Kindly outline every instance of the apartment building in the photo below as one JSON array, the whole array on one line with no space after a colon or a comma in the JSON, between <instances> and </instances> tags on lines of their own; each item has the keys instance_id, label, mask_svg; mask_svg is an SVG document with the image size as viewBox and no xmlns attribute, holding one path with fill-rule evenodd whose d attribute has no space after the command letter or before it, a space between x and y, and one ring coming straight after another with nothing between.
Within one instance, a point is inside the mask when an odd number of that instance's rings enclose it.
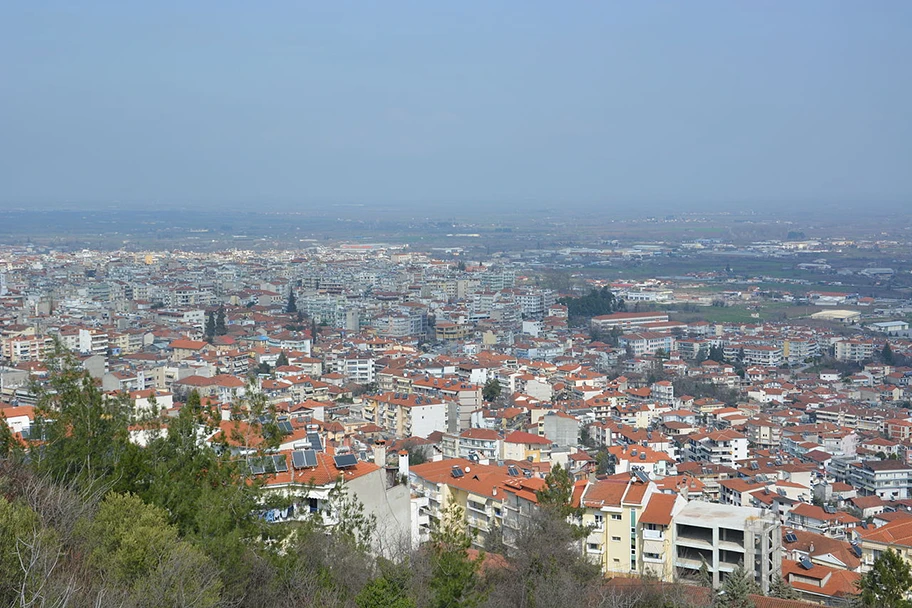
<instances>
[{"instance_id":1,"label":"apartment building","mask_svg":"<svg viewBox=\"0 0 912 608\"><path fill-rule=\"evenodd\" d=\"M623 473L601 480L588 483L581 493L580 505L583 509L582 524L589 527L590 532L584 539L583 551L587 558L598 565L605 576L636 574L641 573L640 539L638 533L638 522L652 494L657 493L656 485L645 476Z\"/></svg>"},{"instance_id":2,"label":"apartment building","mask_svg":"<svg viewBox=\"0 0 912 608\"><path fill-rule=\"evenodd\" d=\"M625 334L619 337L618 342L622 348L627 348L637 357L648 354L653 355L660 351L669 354L675 347L675 338L670 334L655 332L638 332L634 333Z\"/></svg>"},{"instance_id":3,"label":"apartment building","mask_svg":"<svg viewBox=\"0 0 912 608\"><path fill-rule=\"evenodd\" d=\"M900 460L868 460L855 463L849 463L847 467L847 482L854 486L862 496L869 496L876 495L885 500L902 500L912 497L910 490L912 483L912 466Z\"/></svg>"},{"instance_id":4,"label":"apartment building","mask_svg":"<svg viewBox=\"0 0 912 608\"><path fill-rule=\"evenodd\" d=\"M872 359L874 353L875 345L873 340L865 339L848 339L838 341L834 344L835 350L834 356L838 360L860 362Z\"/></svg>"},{"instance_id":5,"label":"apartment building","mask_svg":"<svg viewBox=\"0 0 912 608\"><path fill-rule=\"evenodd\" d=\"M707 433L703 432L692 434L683 448L685 458L690 461L717 464L734 467L736 462L747 459L748 455L748 439L742 434L733 430L724 430Z\"/></svg>"},{"instance_id":6,"label":"apartment building","mask_svg":"<svg viewBox=\"0 0 912 608\"><path fill-rule=\"evenodd\" d=\"M383 428L388 432L398 437L426 437L436 431L447 432L447 405L437 398L415 394L393 393L385 393L378 396L367 397L362 407L362 416L367 420Z\"/></svg>"},{"instance_id":7,"label":"apartment building","mask_svg":"<svg viewBox=\"0 0 912 608\"><path fill-rule=\"evenodd\" d=\"M781 525L776 515L763 509L699 502L689 502L674 518L674 533L675 565L678 575L684 577L694 577L704 563L712 577L714 587L720 586L728 575L740 566L752 574L764 593L768 592L772 582L781 570Z\"/></svg>"}]
</instances>

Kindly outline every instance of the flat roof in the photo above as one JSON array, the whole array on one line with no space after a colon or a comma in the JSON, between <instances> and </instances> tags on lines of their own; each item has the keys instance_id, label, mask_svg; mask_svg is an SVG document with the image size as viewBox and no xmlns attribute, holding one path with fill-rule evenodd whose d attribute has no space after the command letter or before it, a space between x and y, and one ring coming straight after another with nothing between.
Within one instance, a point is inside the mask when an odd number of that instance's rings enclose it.
<instances>
[{"instance_id":1,"label":"flat roof","mask_svg":"<svg viewBox=\"0 0 912 608\"><path fill-rule=\"evenodd\" d=\"M765 519L769 521L771 514L763 509L697 501L690 501L675 518L676 523L706 527L721 527L733 529L744 529L747 519Z\"/></svg>"}]
</instances>

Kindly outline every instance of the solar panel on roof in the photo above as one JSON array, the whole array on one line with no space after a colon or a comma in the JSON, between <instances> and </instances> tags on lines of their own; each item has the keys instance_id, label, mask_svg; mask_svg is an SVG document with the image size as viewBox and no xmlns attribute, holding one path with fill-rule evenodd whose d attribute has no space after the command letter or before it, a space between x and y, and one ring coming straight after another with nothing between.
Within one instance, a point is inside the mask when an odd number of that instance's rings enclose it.
<instances>
[{"instance_id":1,"label":"solar panel on roof","mask_svg":"<svg viewBox=\"0 0 912 608\"><path fill-rule=\"evenodd\" d=\"M647 483L650 481L648 473L647 473L641 469L634 470L635 475L640 482Z\"/></svg>"},{"instance_id":2,"label":"solar panel on roof","mask_svg":"<svg viewBox=\"0 0 912 608\"><path fill-rule=\"evenodd\" d=\"M344 454L335 456L334 457L334 461L336 468L345 468L355 466L357 465L357 457L353 454Z\"/></svg>"},{"instance_id":3,"label":"solar panel on roof","mask_svg":"<svg viewBox=\"0 0 912 608\"><path fill-rule=\"evenodd\" d=\"M266 470L262 463L256 462L251 462L250 467L252 474L256 475L260 475L265 474Z\"/></svg>"},{"instance_id":4,"label":"solar panel on roof","mask_svg":"<svg viewBox=\"0 0 912 608\"><path fill-rule=\"evenodd\" d=\"M857 545L852 545L851 550L856 557L862 557L862 548Z\"/></svg>"},{"instance_id":5,"label":"solar panel on roof","mask_svg":"<svg viewBox=\"0 0 912 608\"><path fill-rule=\"evenodd\" d=\"M515 476L513 477L519 476L519 473L515 465L509 465L507 471L509 476Z\"/></svg>"},{"instance_id":6,"label":"solar panel on roof","mask_svg":"<svg viewBox=\"0 0 912 608\"><path fill-rule=\"evenodd\" d=\"M292 452L292 464L294 468L304 468L305 466L304 451L297 450Z\"/></svg>"},{"instance_id":7,"label":"solar panel on roof","mask_svg":"<svg viewBox=\"0 0 912 608\"><path fill-rule=\"evenodd\" d=\"M284 434L292 434L293 430L291 423L287 421L283 421L278 423L279 430Z\"/></svg>"},{"instance_id":8,"label":"solar panel on roof","mask_svg":"<svg viewBox=\"0 0 912 608\"><path fill-rule=\"evenodd\" d=\"M797 542L798 538L797 537L794 533L787 533L785 537L785 542L790 543Z\"/></svg>"},{"instance_id":9,"label":"solar panel on roof","mask_svg":"<svg viewBox=\"0 0 912 608\"><path fill-rule=\"evenodd\" d=\"M824 511L829 514L836 514L837 512L836 508L832 506L828 505L824 507Z\"/></svg>"},{"instance_id":10,"label":"solar panel on roof","mask_svg":"<svg viewBox=\"0 0 912 608\"><path fill-rule=\"evenodd\" d=\"M808 557L804 557L799 561L800 566L804 569L809 570L813 569L813 564L809 558Z\"/></svg>"},{"instance_id":11,"label":"solar panel on roof","mask_svg":"<svg viewBox=\"0 0 912 608\"><path fill-rule=\"evenodd\" d=\"M286 458L284 455L273 455L273 464L275 472L287 472L288 468Z\"/></svg>"},{"instance_id":12,"label":"solar panel on roof","mask_svg":"<svg viewBox=\"0 0 912 608\"><path fill-rule=\"evenodd\" d=\"M314 450L304 450L303 455L304 453L305 467L313 467L317 466L317 452Z\"/></svg>"},{"instance_id":13,"label":"solar panel on roof","mask_svg":"<svg viewBox=\"0 0 912 608\"><path fill-rule=\"evenodd\" d=\"M451 475L455 478L459 478L464 477L465 474L463 470L459 467L458 466L454 466L451 471Z\"/></svg>"},{"instance_id":14,"label":"solar panel on roof","mask_svg":"<svg viewBox=\"0 0 912 608\"><path fill-rule=\"evenodd\" d=\"M319 433L313 432L308 432L307 435L308 442L310 442L313 449L319 451L323 451L323 445Z\"/></svg>"}]
</instances>

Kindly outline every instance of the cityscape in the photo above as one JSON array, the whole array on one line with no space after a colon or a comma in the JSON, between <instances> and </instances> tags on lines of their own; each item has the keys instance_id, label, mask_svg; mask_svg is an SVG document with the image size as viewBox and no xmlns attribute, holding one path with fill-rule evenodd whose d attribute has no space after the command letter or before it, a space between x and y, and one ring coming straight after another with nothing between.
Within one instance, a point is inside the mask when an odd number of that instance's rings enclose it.
<instances>
[{"instance_id":1,"label":"cityscape","mask_svg":"<svg viewBox=\"0 0 912 608\"><path fill-rule=\"evenodd\" d=\"M0 11L0 196L0 608L811 608L910 608L912 601L912 88L905 74L912 52L909 2L625 3L292 3L87 2L8 3Z\"/></svg>"}]
</instances>

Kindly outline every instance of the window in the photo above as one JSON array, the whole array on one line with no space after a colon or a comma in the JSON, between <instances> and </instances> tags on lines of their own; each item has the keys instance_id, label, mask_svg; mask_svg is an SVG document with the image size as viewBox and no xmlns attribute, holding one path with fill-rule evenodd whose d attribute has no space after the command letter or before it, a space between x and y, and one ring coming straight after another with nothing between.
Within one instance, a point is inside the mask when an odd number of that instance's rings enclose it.
<instances>
[{"instance_id":1,"label":"window","mask_svg":"<svg viewBox=\"0 0 912 608\"><path fill-rule=\"evenodd\" d=\"M613 536L612 535L611 540L615 542L619 542L621 541L621 537L617 536Z\"/></svg>"},{"instance_id":2,"label":"window","mask_svg":"<svg viewBox=\"0 0 912 608\"><path fill-rule=\"evenodd\" d=\"M611 519L615 521L621 521L622 519L622 515L620 514L611 514Z\"/></svg>"},{"instance_id":3,"label":"window","mask_svg":"<svg viewBox=\"0 0 912 608\"><path fill-rule=\"evenodd\" d=\"M587 543L587 549L589 552L600 553L601 551L601 545L600 545L596 543Z\"/></svg>"},{"instance_id":4,"label":"window","mask_svg":"<svg viewBox=\"0 0 912 608\"><path fill-rule=\"evenodd\" d=\"M643 555L645 559L653 559L657 560L661 558L660 557L659 553L644 552L644 554Z\"/></svg>"},{"instance_id":5,"label":"window","mask_svg":"<svg viewBox=\"0 0 912 608\"><path fill-rule=\"evenodd\" d=\"M604 526L604 516L601 514L596 514L594 515L595 523L595 528L598 529L602 529Z\"/></svg>"}]
</instances>

